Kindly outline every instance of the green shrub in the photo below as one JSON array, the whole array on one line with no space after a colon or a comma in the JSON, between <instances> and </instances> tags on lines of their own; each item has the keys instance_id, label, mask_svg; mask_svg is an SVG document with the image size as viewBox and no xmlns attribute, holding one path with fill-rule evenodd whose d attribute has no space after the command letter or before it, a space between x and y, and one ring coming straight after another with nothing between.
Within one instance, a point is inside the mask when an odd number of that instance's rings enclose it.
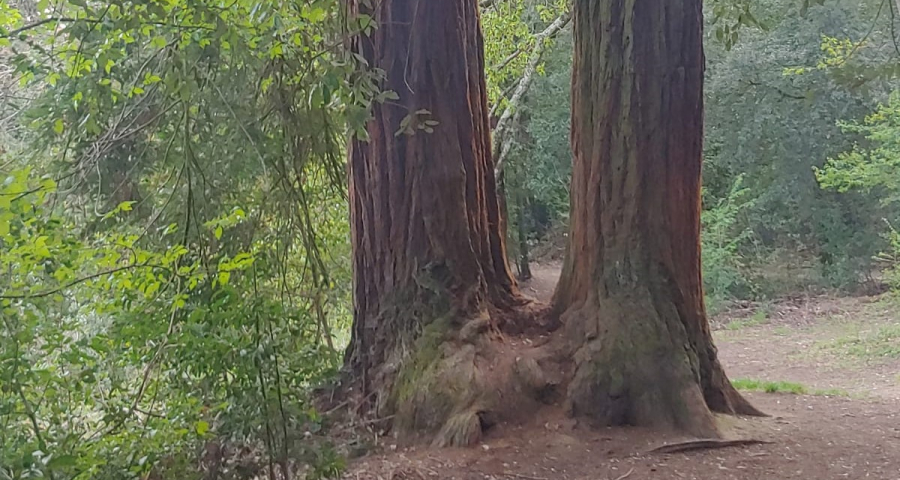
<instances>
[{"instance_id":1,"label":"green shrub","mask_svg":"<svg viewBox=\"0 0 900 480\"><path fill-rule=\"evenodd\" d=\"M743 250L750 243L752 233L741 218L742 213L753 205L749 189L743 187L743 178L738 176L727 195L702 212L702 229L701 242L704 285L710 309L714 311L726 300L736 298L746 298L753 295L755 287L748 274L746 261Z\"/></svg>"}]
</instances>

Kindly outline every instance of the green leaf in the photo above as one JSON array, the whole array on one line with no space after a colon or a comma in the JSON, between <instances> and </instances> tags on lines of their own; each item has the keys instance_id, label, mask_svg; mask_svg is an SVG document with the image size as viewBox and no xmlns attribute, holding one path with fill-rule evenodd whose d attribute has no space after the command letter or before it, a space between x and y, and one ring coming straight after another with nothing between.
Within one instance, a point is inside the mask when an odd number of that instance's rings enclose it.
<instances>
[{"instance_id":1,"label":"green leaf","mask_svg":"<svg viewBox=\"0 0 900 480\"><path fill-rule=\"evenodd\" d=\"M200 420L202 421L197 422L196 426L195 426L197 434L201 436L205 435L208 431L209 430L209 426L208 422L204 421Z\"/></svg>"},{"instance_id":2,"label":"green leaf","mask_svg":"<svg viewBox=\"0 0 900 480\"><path fill-rule=\"evenodd\" d=\"M64 130L64 123L62 119L58 119L54 122L53 129L56 134L62 134Z\"/></svg>"},{"instance_id":3,"label":"green leaf","mask_svg":"<svg viewBox=\"0 0 900 480\"><path fill-rule=\"evenodd\" d=\"M72 455L53 456L46 465L52 470L75 466L77 463L77 458Z\"/></svg>"},{"instance_id":4,"label":"green leaf","mask_svg":"<svg viewBox=\"0 0 900 480\"><path fill-rule=\"evenodd\" d=\"M214 234L216 239L221 239L221 238L223 234L223 227L220 225L216 227Z\"/></svg>"}]
</instances>

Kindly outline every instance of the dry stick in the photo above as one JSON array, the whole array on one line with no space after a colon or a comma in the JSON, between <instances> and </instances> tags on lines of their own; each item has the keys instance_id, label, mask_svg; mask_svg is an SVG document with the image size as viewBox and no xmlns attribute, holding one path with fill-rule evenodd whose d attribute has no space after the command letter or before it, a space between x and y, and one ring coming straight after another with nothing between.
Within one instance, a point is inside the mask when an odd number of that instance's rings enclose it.
<instances>
[{"instance_id":1,"label":"dry stick","mask_svg":"<svg viewBox=\"0 0 900 480\"><path fill-rule=\"evenodd\" d=\"M615 480L623 480L628 477L634 472L634 468L631 468L629 471L622 475L616 478Z\"/></svg>"},{"instance_id":2,"label":"dry stick","mask_svg":"<svg viewBox=\"0 0 900 480\"><path fill-rule=\"evenodd\" d=\"M701 450L710 449L715 449L740 446L746 446L764 444L771 444L775 442L753 439L725 440L705 439L701 439L663 445L649 450L648 453L674 453Z\"/></svg>"},{"instance_id":3,"label":"dry stick","mask_svg":"<svg viewBox=\"0 0 900 480\"><path fill-rule=\"evenodd\" d=\"M526 480L549 480L545 477L541 477L531 476L521 474L513 473L504 473L503 476L518 478Z\"/></svg>"}]
</instances>

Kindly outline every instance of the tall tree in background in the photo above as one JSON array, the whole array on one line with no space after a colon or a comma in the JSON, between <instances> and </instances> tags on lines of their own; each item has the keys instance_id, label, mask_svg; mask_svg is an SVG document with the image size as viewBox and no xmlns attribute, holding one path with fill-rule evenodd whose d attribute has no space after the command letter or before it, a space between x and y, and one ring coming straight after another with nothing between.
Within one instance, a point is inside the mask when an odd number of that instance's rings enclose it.
<instances>
[{"instance_id":1,"label":"tall tree in background","mask_svg":"<svg viewBox=\"0 0 900 480\"><path fill-rule=\"evenodd\" d=\"M485 91L483 46L476 0L385 0L370 8L365 1L351 2L351 14L371 16L380 27L369 36L354 39L354 50L387 76L383 89L395 92L398 98L375 107L367 129L368 141L353 141L350 153L350 190L353 256L354 323L346 363L362 398L370 399L377 414L395 415L394 426L403 430L428 431L437 430L462 408L479 402L479 376L474 374L475 339L496 323L497 313L522 303L507 263L491 155L489 116ZM462 432L448 431L444 443L468 443L461 438L480 430L475 409L469 413Z\"/></svg>"},{"instance_id":2,"label":"tall tree in background","mask_svg":"<svg viewBox=\"0 0 900 480\"><path fill-rule=\"evenodd\" d=\"M630 424L674 428L704 437L717 434L711 411L747 414L760 414L732 387L718 361L706 318L701 279L699 236L701 154L703 133L703 59L701 0L576 0L574 6L574 52L572 115L573 178L571 188L571 225L567 259L552 303L561 315L574 351L575 373L567 391L572 414L589 416L606 425Z\"/></svg>"}]
</instances>

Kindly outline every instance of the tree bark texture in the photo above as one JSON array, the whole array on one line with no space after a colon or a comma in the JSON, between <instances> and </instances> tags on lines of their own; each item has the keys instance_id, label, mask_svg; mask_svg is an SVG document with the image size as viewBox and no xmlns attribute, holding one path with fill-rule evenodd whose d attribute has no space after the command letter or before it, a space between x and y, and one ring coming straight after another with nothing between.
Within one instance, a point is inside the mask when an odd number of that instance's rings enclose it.
<instances>
[{"instance_id":1,"label":"tree bark texture","mask_svg":"<svg viewBox=\"0 0 900 480\"><path fill-rule=\"evenodd\" d=\"M351 342L344 363L363 394L382 415L394 414L411 429L438 428L463 400L434 399L456 395L418 391L452 385L461 391L473 388L469 379L446 378L437 364L464 364L475 356L472 345L463 345L468 334L492 325L491 313L522 303L507 262L491 154L490 133L484 74L483 44L477 0L350 0L351 13L372 15L379 27L369 35L354 39L352 49L387 76L382 88L396 92L399 99L374 106L374 116L367 126L369 141L352 141L349 156L354 313Z\"/></svg>"},{"instance_id":2,"label":"tree bark texture","mask_svg":"<svg viewBox=\"0 0 900 480\"><path fill-rule=\"evenodd\" d=\"M573 414L587 416L605 425L629 424L673 428L706 437L717 434L711 411L747 414L759 414L731 385L718 360L705 313L700 266L700 183L703 128L703 84L702 17L701 0L575 0L572 136L574 159L571 189L571 226L566 260L552 306L561 315L574 356L574 376L568 387L568 402Z\"/></svg>"}]
</instances>

